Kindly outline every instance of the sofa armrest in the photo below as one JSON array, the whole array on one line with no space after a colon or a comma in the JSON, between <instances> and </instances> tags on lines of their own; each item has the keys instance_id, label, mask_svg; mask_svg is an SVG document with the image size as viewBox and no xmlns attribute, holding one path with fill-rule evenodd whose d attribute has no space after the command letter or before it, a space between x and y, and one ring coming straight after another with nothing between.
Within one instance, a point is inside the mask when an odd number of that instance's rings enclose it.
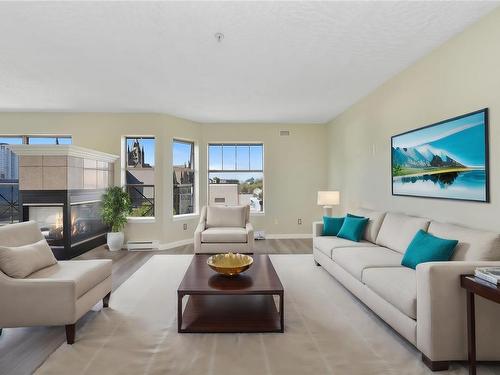
<instances>
[{"instance_id":1,"label":"sofa armrest","mask_svg":"<svg viewBox=\"0 0 500 375\"><path fill-rule=\"evenodd\" d=\"M432 262L419 264L416 269L417 309L417 346L420 351L433 361L463 360L467 358L466 297L466 291L460 286L460 275L467 274L473 274L477 267L492 266L500 266L500 261L480 261L476 262L464 261L450 261L448 262ZM479 301L476 305L478 317L478 338L482 329L486 329L482 342L478 339L478 355L483 359L492 357L500 358L500 346L494 344L493 338L500 334L500 322L498 318L500 314L500 305L485 300Z\"/></svg>"},{"instance_id":2,"label":"sofa armrest","mask_svg":"<svg viewBox=\"0 0 500 375\"><path fill-rule=\"evenodd\" d=\"M194 233L194 249L195 253L197 253L201 251L201 236L202 232L206 229L205 222L200 221L197 226Z\"/></svg>"},{"instance_id":3,"label":"sofa armrest","mask_svg":"<svg viewBox=\"0 0 500 375\"><path fill-rule=\"evenodd\" d=\"M12 279L0 272L0 314L0 327L8 327L42 325L56 325L73 323L76 315L76 286L74 281L70 280L32 279Z\"/></svg>"},{"instance_id":4,"label":"sofa armrest","mask_svg":"<svg viewBox=\"0 0 500 375\"><path fill-rule=\"evenodd\" d=\"M323 229L323 221L317 221L312 223L312 229L313 237L318 237L322 235Z\"/></svg>"},{"instance_id":5,"label":"sofa armrest","mask_svg":"<svg viewBox=\"0 0 500 375\"><path fill-rule=\"evenodd\" d=\"M254 234L254 230L253 225L249 222L246 223L247 240L249 248L249 249L253 249L255 240Z\"/></svg>"}]
</instances>

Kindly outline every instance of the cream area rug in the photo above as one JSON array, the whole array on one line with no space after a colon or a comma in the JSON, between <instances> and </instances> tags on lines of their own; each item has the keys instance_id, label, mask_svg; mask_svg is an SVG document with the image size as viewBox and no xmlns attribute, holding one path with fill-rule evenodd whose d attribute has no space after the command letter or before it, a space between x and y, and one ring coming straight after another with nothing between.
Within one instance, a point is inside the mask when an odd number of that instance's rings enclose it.
<instances>
[{"instance_id":1,"label":"cream area rug","mask_svg":"<svg viewBox=\"0 0 500 375\"><path fill-rule=\"evenodd\" d=\"M271 255L271 259L285 288L285 333L249 334L177 334L177 288L193 255L155 255L112 294L110 308L99 312L78 331L76 343L72 346L64 344L54 352L38 370L36 374L121 374L232 375L351 374L356 375L385 374L394 375L433 374L422 363L418 351L398 335L356 299L322 268L314 266L312 255ZM439 374L467 374L467 368L459 364L452 364L450 371ZM498 373L499 367L480 367L480 374Z\"/></svg>"}]
</instances>

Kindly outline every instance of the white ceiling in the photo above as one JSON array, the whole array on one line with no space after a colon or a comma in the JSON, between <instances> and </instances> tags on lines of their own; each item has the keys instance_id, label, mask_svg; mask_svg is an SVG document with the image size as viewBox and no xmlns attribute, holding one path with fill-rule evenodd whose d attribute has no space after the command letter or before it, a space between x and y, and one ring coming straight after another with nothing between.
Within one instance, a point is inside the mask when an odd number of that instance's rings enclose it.
<instances>
[{"instance_id":1,"label":"white ceiling","mask_svg":"<svg viewBox=\"0 0 500 375\"><path fill-rule=\"evenodd\" d=\"M201 122L326 122L394 75L496 7L499 3L490 2L216 2L131 3L67 3L0 3L0 111L62 111L161 112ZM225 39L219 44L214 37L215 32L225 33Z\"/></svg>"}]
</instances>

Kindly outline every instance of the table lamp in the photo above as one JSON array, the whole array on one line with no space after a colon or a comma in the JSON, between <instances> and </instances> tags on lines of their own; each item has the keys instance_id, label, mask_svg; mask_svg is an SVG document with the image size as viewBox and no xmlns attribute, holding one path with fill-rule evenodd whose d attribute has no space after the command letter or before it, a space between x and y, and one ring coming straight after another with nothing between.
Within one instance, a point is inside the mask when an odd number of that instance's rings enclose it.
<instances>
[{"instance_id":1,"label":"table lamp","mask_svg":"<svg viewBox=\"0 0 500 375\"><path fill-rule=\"evenodd\" d=\"M333 209L332 205L339 205L340 201L340 192L338 191L318 191L318 196L317 203L318 205L323 206L325 216L332 216Z\"/></svg>"}]
</instances>

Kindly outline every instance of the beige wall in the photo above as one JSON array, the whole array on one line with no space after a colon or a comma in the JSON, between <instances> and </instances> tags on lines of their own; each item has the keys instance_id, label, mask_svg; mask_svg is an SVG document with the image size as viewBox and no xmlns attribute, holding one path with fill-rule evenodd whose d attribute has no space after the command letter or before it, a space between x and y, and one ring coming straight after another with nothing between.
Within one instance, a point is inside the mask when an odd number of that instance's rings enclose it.
<instances>
[{"instance_id":1,"label":"beige wall","mask_svg":"<svg viewBox=\"0 0 500 375\"><path fill-rule=\"evenodd\" d=\"M480 21L383 85L328 124L329 187L341 189L342 195L342 208L346 210L360 205L385 210L394 210L498 231L500 227L500 173L499 169L500 149L500 9ZM391 196L390 136L479 109L490 107L490 178L491 200L489 204L432 199Z\"/></svg>"},{"instance_id":2,"label":"beige wall","mask_svg":"<svg viewBox=\"0 0 500 375\"><path fill-rule=\"evenodd\" d=\"M206 143L212 141L263 141L265 149L265 187L266 211L264 216L251 217L257 228L272 234L311 233L310 223L321 215L321 209L316 206L315 195L317 190L326 188L326 127L322 125L202 125L167 115L155 114L55 113L0 113L0 135L17 134L72 134L74 144L114 154L121 155L121 138L126 135L148 135L156 137L156 219L154 223L134 223L128 225L126 231L128 239L156 239L165 244L192 238L193 231L198 221L197 217L179 221L172 219L172 155L171 144L173 138L192 140L199 145L199 187L200 205L205 204L207 196L207 152ZM115 164L115 183L120 183L120 162ZM291 130L291 137L279 137L279 129ZM303 218L303 225L297 225L297 218ZM185 223L189 224L187 230L182 230Z\"/></svg>"},{"instance_id":3,"label":"beige wall","mask_svg":"<svg viewBox=\"0 0 500 375\"><path fill-rule=\"evenodd\" d=\"M203 146L200 153L206 158L207 153L206 145L215 142L232 142L243 141L264 143L264 215L257 214L252 216L251 220L256 230L265 230L270 234L305 233L311 234L312 221L321 219L321 208L316 205L316 197L317 191L326 188L327 180L325 172L327 166L326 139L326 126L307 124L302 125L278 124L204 124L201 128L202 132ZM279 136L280 130L290 130L290 136ZM206 176L206 159L200 174ZM300 217L302 221L302 226L297 224ZM206 189L202 193L206 195Z\"/></svg>"}]
</instances>

